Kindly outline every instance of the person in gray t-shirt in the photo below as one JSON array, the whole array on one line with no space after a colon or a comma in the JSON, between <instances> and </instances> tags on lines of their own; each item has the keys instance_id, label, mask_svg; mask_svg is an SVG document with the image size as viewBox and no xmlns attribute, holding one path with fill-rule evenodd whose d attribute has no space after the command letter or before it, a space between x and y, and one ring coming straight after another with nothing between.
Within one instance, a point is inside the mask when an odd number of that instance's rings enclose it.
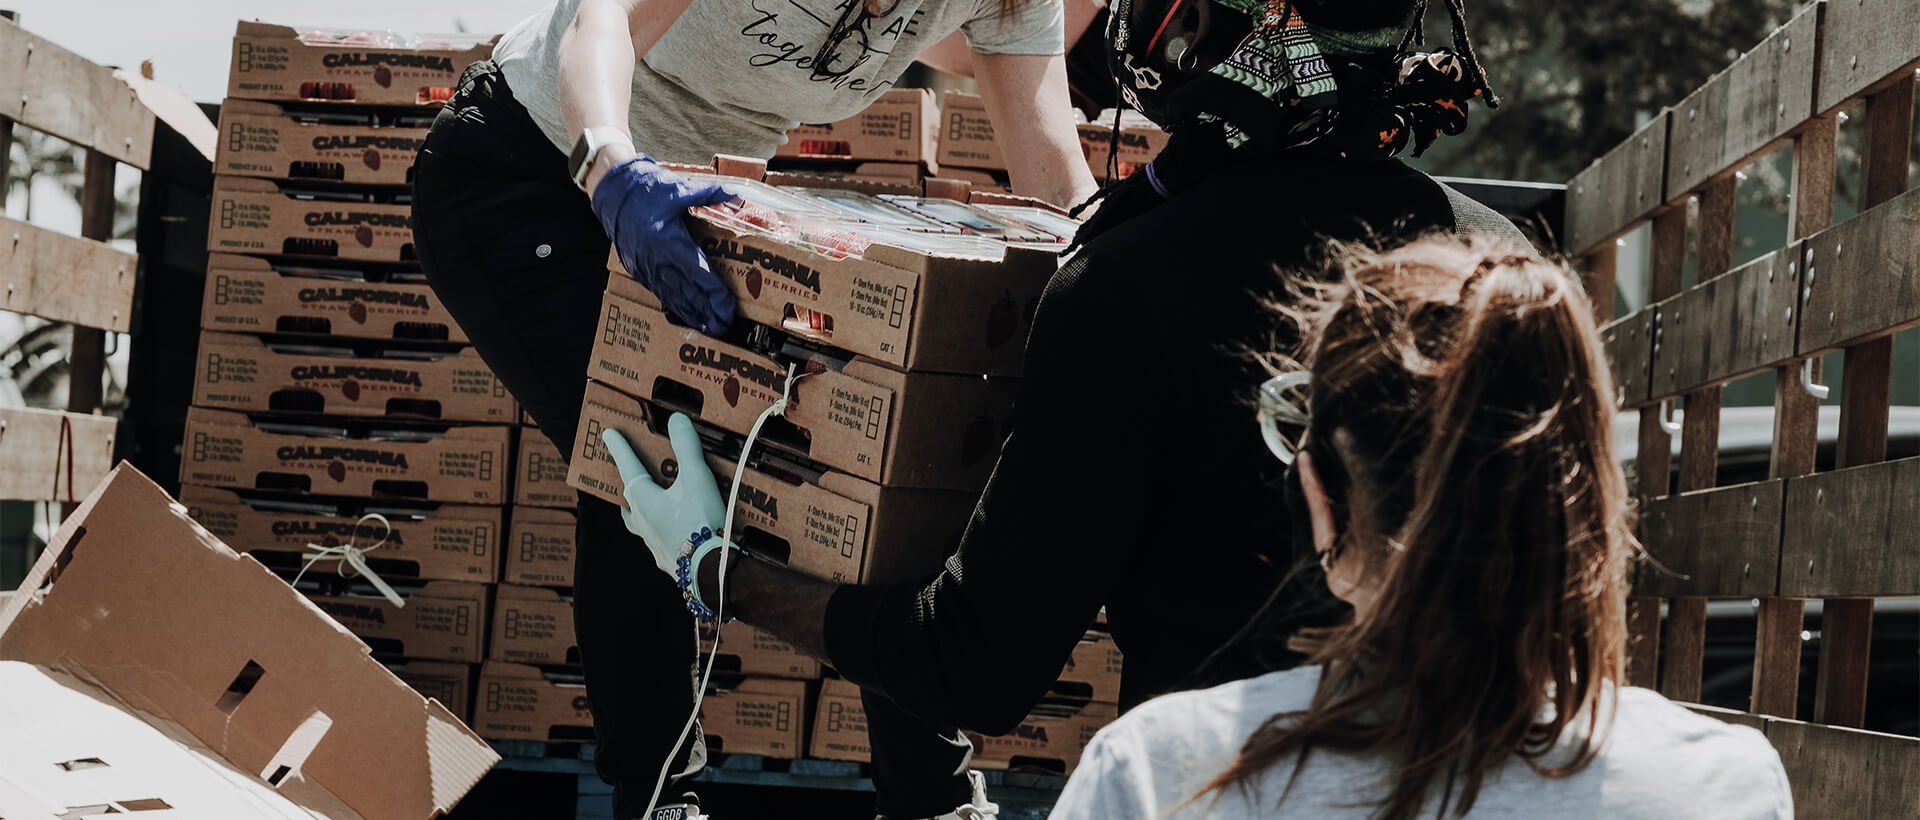
<instances>
[{"instance_id":1,"label":"person in gray t-shirt","mask_svg":"<svg viewBox=\"0 0 1920 820\"><path fill-rule=\"evenodd\" d=\"M659 163L709 163L716 153L769 157L794 125L851 117L892 87L920 54L953 66L952 44L960 38L993 121L1015 191L1065 206L1085 200L1096 190L1078 142L1063 61L1066 31L1084 28L1095 0L555 0L505 33L491 57L470 68L430 132L414 170L414 246L434 292L502 382L561 453L572 452L610 248L677 320L716 336L733 325L735 298L707 264L681 218L687 208L728 198L718 187L692 184ZM576 632L599 747L595 767L613 787L616 816L697 816L682 787L705 761L698 725L683 734L696 697L687 675L697 647L678 591L647 568L648 549L622 527L618 507L584 497L579 507L575 590ZM992 816L963 738L913 719L887 701L868 699L878 811L896 819Z\"/></svg>"}]
</instances>

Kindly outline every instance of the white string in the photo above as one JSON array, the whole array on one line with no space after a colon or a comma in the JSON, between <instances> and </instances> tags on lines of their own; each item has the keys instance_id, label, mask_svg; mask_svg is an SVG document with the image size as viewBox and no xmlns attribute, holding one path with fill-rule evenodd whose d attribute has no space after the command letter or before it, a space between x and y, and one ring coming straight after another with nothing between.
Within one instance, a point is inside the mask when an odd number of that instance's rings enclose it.
<instances>
[{"instance_id":1,"label":"white string","mask_svg":"<svg viewBox=\"0 0 1920 820\"><path fill-rule=\"evenodd\" d=\"M713 642L697 685L692 709L671 752L663 763L647 806L641 817L651 820L674 760L698 719L703 701L720 648L720 626L724 621L725 594L728 565L734 549L720 548L719 582L714 597L714 628ZM720 537L731 538L737 504L749 457L765 423L774 415L784 415L789 403L794 384L808 373L797 372L793 364L789 363L782 397L763 411L752 426L737 460ZM696 564L690 568L690 577L696 586L700 567ZM699 639L699 620L694 619L694 631L696 646Z\"/></svg>"},{"instance_id":2,"label":"white string","mask_svg":"<svg viewBox=\"0 0 1920 820\"><path fill-rule=\"evenodd\" d=\"M369 513L360 517L355 523L345 544L331 546L309 543L305 547L313 552L305 557L302 568L289 585L296 585L315 564L325 560L336 560L336 574L344 578L362 575L389 601L397 607L405 607L405 599L366 564L365 554L385 545L394 530L386 516L376 513ZM371 545L363 548L356 545L361 528L370 521L376 521L385 527L385 533Z\"/></svg>"}]
</instances>

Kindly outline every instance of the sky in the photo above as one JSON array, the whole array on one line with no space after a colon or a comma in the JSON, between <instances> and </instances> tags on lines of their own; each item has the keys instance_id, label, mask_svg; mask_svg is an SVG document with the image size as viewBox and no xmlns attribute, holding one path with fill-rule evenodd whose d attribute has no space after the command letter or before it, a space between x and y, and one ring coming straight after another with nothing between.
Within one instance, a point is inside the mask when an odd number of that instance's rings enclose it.
<instances>
[{"instance_id":1,"label":"sky","mask_svg":"<svg viewBox=\"0 0 1920 820\"><path fill-rule=\"evenodd\" d=\"M464 31L495 34L550 4L551 0L243 0L0 0L0 8L18 11L22 26L97 63L131 68L152 59L157 80L180 88L196 100L215 102L224 97L231 41L236 21L246 18L291 25L392 30L405 33Z\"/></svg>"}]
</instances>

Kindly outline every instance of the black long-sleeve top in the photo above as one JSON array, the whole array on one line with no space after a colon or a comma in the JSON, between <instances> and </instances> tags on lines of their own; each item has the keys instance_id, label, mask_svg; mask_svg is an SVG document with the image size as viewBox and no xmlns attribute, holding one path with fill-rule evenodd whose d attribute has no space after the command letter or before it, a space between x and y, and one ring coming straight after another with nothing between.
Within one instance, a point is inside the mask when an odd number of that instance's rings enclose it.
<instances>
[{"instance_id":1,"label":"black long-sleeve top","mask_svg":"<svg viewBox=\"0 0 1920 820\"><path fill-rule=\"evenodd\" d=\"M1097 238L1051 278L1033 321L1015 427L958 549L940 573L920 583L840 587L830 600L825 627L827 651L837 671L930 722L996 734L1012 730L1050 686L1099 609L1105 605L1113 638L1125 655L1122 707L1162 693L1253 675L1273 659L1238 649L1207 662L1272 597L1282 610L1324 589L1316 575L1275 596L1283 576L1298 564L1278 483L1285 470L1262 443L1251 397L1268 374L1247 352L1275 350L1274 319L1259 297L1273 294L1279 270L1299 270L1331 240L1404 238L1438 229L1523 239L1507 220L1396 161L1366 163L1321 159L1276 162L1244 175L1216 176ZM1324 608L1299 615L1324 619Z\"/></svg>"}]
</instances>

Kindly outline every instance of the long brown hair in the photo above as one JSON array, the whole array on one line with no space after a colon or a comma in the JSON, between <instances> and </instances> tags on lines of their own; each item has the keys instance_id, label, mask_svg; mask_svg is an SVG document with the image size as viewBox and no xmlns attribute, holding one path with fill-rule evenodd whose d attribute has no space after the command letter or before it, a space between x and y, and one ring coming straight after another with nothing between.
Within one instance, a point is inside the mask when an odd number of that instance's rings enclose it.
<instances>
[{"instance_id":1,"label":"long brown hair","mask_svg":"<svg viewBox=\"0 0 1920 820\"><path fill-rule=\"evenodd\" d=\"M1561 777L1579 771L1597 755L1612 719L1608 690L1624 679L1627 563L1639 550L1629 530L1625 483L1611 446L1612 389L1588 301L1570 272L1521 248L1431 238L1384 254L1353 253L1338 280L1307 292L1287 310L1302 334L1311 375L1309 439L1321 472L1343 472L1345 522L1338 561L1360 561L1378 604L1345 625L1309 635L1310 660L1325 669L1309 709L1272 716L1250 737L1231 766L1194 797L1245 787L1287 756L1297 756L1295 778L1314 749L1385 754L1393 763L1376 815L1393 820L1415 817L1441 784L1440 811L1469 812L1487 776L1517 754L1542 776ZM1572 746L1549 755L1571 725Z\"/></svg>"}]
</instances>

